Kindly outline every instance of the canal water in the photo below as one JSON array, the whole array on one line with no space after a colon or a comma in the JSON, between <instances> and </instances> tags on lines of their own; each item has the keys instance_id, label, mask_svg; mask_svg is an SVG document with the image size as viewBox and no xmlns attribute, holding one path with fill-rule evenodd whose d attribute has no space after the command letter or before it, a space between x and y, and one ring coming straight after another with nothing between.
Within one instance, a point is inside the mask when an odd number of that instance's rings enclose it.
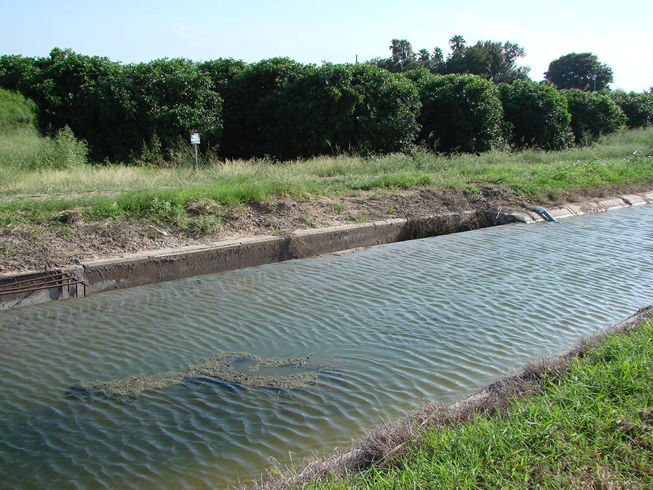
<instances>
[{"instance_id":1,"label":"canal water","mask_svg":"<svg viewBox=\"0 0 653 490\"><path fill-rule=\"evenodd\" d=\"M377 425L384 417L396 417L425 400L453 403L501 375L511 374L536 357L566 349L582 337L621 320L653 301L653 206L643 206L549 223L505 226L371 248L356 253L289 262L106 293L79 300L64 301L0 312L0 488L94 488L98 487L179 488L221 487L258 478L273 459L288 463L320 449L327 453ZM197 366L226 361L239 378L202 371ZM293 373L307 374L294 387L275 381L292 379ZM131 391L110 388L129 384Z\"/></svg>"}]
</instances>

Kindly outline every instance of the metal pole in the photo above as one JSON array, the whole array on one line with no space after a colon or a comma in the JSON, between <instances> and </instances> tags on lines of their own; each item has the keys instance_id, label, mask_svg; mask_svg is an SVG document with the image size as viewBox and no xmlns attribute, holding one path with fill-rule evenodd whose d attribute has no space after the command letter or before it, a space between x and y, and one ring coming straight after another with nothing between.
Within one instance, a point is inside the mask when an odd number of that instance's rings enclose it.
<instances>
[{"instance_id":1,"label":"metal pole","mask_svg":"<svg viewBox=\"0 0 653 490\"><path fill-rule=\"evenodd\" d=\"M194 144L194 171L196 172L198 169L198 148L197 150L198 145L196 144Z\"/></svg>"}]
</instances>

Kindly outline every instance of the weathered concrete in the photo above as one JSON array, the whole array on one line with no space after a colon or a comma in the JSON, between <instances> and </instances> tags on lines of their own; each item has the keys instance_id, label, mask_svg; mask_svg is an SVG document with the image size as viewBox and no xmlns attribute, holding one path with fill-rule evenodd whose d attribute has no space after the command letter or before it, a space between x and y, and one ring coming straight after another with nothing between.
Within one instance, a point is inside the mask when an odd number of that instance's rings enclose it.
<instances>
[{"instance_id":1,"label":"weathered concrete","mask_svg":"<svg viewBox=\"0 0 653 490\"><path fill-rule=\"evenodd\" d=\"M288 253L288 238L266 236L219 243L198 247L189 247L179 250L171 250L132 257L83 263L83 277L87 281L89 294L115 289L119 289L172 280L198 275L206 274L277 262L291 258Z\"/></svg>"},{"instance_id":2,"label":"weathered concrete","mask_svg":"<svg viewBox=\"0 0 653 490\"><path fill-rule=\"evenodd\" d=\"M601 199L582 203L572 203L568 204L563 207L547 209L550 215L557 220L579 215L590 214L643 204L653 203L653 192L646 194L633 194L612 198ZM545 220L537 214L529 214L533 222Z\"/></svg>"},{"instance_id":3,"label":"weathered concrete","mask_svg":"<svg viewBox=\"0 0 653 490\"><path fill-rule=\"evenodd\" d=\"M299 230L284 236L266 236L221 242L209 245L170 250L164 250L129 257L88 262L58 270L69 272L85 281L87 294L125 288L283 261L407 240L440 235L491 226L513 223L530 223L544 221L540 214L530 210L512 213L493 211L468 211L430 216L410 220L397 219L316 229ZM631 195L581 204L573 204L547 210L557 220L572 216L653 202L653 193L638 195ZM9 295L0 295L0 310L72 297L78 290L73 291L68 288L54 287L45 290ZM47 274L46 270L0 275L0 287L25 279Z\"/></svg>"}]
</instances>

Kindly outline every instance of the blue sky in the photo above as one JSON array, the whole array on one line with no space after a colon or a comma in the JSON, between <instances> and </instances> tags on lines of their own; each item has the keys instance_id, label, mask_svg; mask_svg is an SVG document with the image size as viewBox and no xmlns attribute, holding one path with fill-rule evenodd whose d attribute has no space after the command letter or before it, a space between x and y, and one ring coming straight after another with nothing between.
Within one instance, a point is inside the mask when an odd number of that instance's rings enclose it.
<instances>
[{"instance_id":1,"label":"blue sky","mask_svg":"<svg viewBox=\"0 0 653 490\"><path fill-rule=\"evenodd\" d=\"M470 45L479 40L513 41L525 48L527 55L520 63L532 67L531 78L541 80L551 61L570 52L592 52L613 69L615 80L611 87L640 91L653 86L653 0L536 1L470 0L461 2L360 0L300 1L293 0L187 1L60 1L0 0L0 54L21 54L27 56L47 56L53 47L70 48L79 53L104 56L126 63L145 61L166 57L180 57L201 60L230 57L251 62L278 56L286 56L304 63L345 62L388 56L391 38L409 39L415 49L439 47L448 52L448 38L461 33Z\"/></svg>"}]
</instances>

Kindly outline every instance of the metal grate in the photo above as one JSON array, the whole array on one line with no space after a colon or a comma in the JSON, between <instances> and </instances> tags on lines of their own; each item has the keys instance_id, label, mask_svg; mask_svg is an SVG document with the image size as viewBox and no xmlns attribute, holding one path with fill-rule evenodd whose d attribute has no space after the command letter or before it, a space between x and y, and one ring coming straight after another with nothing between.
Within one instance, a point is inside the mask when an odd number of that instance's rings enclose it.
<instances>
[{"instance_id":1,"label":"metal grate","mask_svg":"<svg viewBox=\"0 0 653 490\"><path fill-rule=\"evenodd\" d=\"M60 289L59 299L63 298L65 289L67 286L69 296L75 297L79 297L79 285L83 286L83 296L87 296L87 282L69 272L57 271L48 271L40 275L27 279L16 280L0 285L0 296L34 292L40 290L50 289L55 287Z\"/></svg>"}]
</instances>

